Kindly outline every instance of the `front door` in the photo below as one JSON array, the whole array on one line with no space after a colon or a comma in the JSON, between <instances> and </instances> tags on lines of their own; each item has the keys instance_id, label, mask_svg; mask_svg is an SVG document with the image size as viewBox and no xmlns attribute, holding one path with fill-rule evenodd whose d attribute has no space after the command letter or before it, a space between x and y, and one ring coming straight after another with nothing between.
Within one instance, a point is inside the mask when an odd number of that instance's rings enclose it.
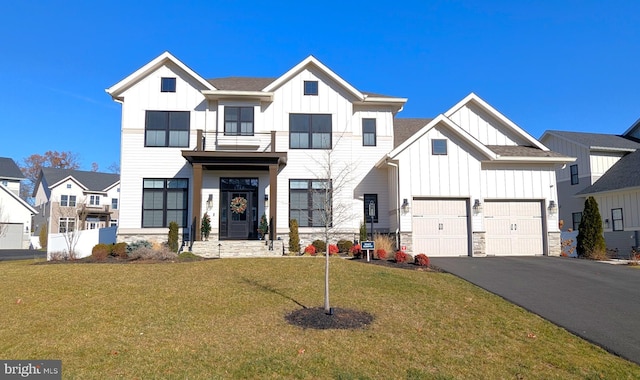
<instances>
[{"instance_id":1,"label":"front door","mask_svg":"<svg viewBox=\"0 0 640 380\"><path fill-rule=\"evenodd\" d=\"M220 220L220 238L223 239L245 240L258 239L257 231L258 225L258 178L238 178L222 177L220 181L220 206L219 210Z\"/></svg>"},{"instance_id":2,"label":"front door","mask_svg":"<svg viewBox=\"0 0 640 380\"><path fill-rule=\"evenodd\" d=\"M251 202L251 197L249 192L239 192L229 192L228 195L229 203L227 207L229 208L228 213L229 219L227 229L227 237L234 239L246 239L249 237L250 227L253 223L251 210L253 209Z\"/></svg>"}]
</instances>

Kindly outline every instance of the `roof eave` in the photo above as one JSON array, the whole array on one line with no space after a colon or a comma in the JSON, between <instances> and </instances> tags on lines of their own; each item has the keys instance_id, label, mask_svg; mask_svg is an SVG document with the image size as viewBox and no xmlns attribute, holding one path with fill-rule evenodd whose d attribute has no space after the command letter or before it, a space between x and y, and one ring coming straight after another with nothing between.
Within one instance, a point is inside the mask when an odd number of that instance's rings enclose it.
<instances>
[{"instance_id":1,"label":"roof eave","mask_svg":"<svg viewBox=\"0 0 640 380\"><path fill-rule=\"evenodd\" d=\"M482 161L485 162L489 162L512 163L521 163L525 162L530 163L550 163L563 164L570 163L576 161L576 157L547 157L525 156L503 156L497 155L495 158L489 161Z\"/></svg>"},{"instance_id":2,"label":"roof eave","mask_svg":"<svg viewBox=\"0 0 640 380\"><path fill-rule=\"evenodd\" d=\"M200 92L208 99L213 100L229 98L257 99L264 101L273 101L274 94L273 92L253 91L245 91L223 90L204 90Z\"/></svg>"}]
</instances>

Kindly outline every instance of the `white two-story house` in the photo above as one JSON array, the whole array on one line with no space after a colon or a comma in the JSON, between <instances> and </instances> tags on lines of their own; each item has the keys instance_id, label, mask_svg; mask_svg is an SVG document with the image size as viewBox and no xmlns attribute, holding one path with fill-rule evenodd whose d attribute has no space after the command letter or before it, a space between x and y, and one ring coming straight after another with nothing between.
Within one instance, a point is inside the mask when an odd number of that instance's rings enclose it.
<instances>
[{"instance_id":1,"label":"white two-story house","mask_svg":"<svg viewBox=\"0 0 640 380\"><path fill-rule=\"evenodd\" d=\"M0 249L18 249L29 248L29 237L31 229L31 220L33 215L37 214L37 211L20 197L20 184L24 177L16 163L10 158L0 157Z\"/></svg>"},{"instance_id":2,"label":"white two-story house","mask_svg":"<svg viewBox=\"0 0 640 380\"><path fill-rule=\"evenodd\" d=\"M537 249L515 254L556 254L559 250L557 222L555 212L555 167L572 160L552 152L473 94L436 119L396 119L408 99L365 92L351 85L311 55L277 78L230 77L206 80L167 51L105 91L122 105L121 187L122 191L118 239L129 242L139 239L166 241L168 224L174 220L189 235L200 241L200 223L205 212L211 217L211 240L223 247L227 242L257 240L260 216L265 215L272 225L269 238L288 240L290 219L298 220L301 239L307 242L320 237L326 224L330 225L333 238L356 239L361 222L373 223L374 231L392 234L407 251L425 250L429 255L487 255L487 245L500 254L512 254L511 247L525 239L512 230L519 223L508 220L513 215L537 221L526 238L535 240ZM452 199L460 209L456 240L449 247L442 231L448 223L423 224L422 217L443 213ZM497 226L483 221L487 218L500 221ZM370 219L369 208L376 214Z\"/></svg>"},{"instance_id":3,"label":"white two-story house","mask_svg":"<svg viewBox=\"0 0 640 380\"><path fill-rule=\"evenodd\" d=\"M39 212L38 216L34 218L34 234L38 235L41 229L46 227L49 234L65 233L76 230L96 229L117 226L119 215L120 190L118 174L68 169L50 168L42 168L34 188L33 195L36 207Z\"/></svg>"}]
</instances>

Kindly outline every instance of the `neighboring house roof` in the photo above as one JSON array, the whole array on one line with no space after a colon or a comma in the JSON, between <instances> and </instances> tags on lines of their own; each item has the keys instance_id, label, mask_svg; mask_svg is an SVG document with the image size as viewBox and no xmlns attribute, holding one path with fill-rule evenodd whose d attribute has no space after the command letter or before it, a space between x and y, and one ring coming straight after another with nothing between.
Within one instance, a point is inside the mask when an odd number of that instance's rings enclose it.
<instances>
[{"instance_id":1,"label":"neighboring house roof","mask_svg":"<svg viewBox=\"0 0 640 380\"><path fill-rule=\"evenodd\" d=\"M596 193L640 187L640 149L624 156L608 170L592 185L576 193L576 195L586 195Z\"/></svg>"},{"instance_id":2,"label":"neighboring house roof","mask_svg":"<svg viewBox=\"0 0 640 380\"><path fill-rule=\"evenodd\" d=\"M25 178L21 171L13 159L10 158L0 157L0 178L6 179L21 180L25 179Z\"/></svg>"},{"instance_id":3,"label":"neighboring house roof","mask_svg":"<svg viewBox=\"0 0 640 380\"><path fill-rule=\"evenodd\" d=\"M84 171L68 169L50 168L42 168L41 174L50 188L57 186L61 182L71 177L88 191L104 192L110 188L115 184L119 182L120 178L119 174L95 172L91 171Z\"/></svg>"},{"instance_id":4,"label":"neighboring house roof","mask_svg":"<svg viewBox=\"0 0 640 380\"><path fill-rule=\"evenodd\" d=\"M619 135L595 133L576 132L549 130L542 135L541 140L545 138L548 135L552 135L575 143L591 150L611 150L634 151L640 147L640 143Z\"/></svg>"},{"instance_id":5,"label":"neighboring house roof","mask_svg":"<svg viewBox=\"0 0 640 380\"><path fill-rule=\"evenodd\" d=\"M395 118L393 127L394 133L394 148L398 147L401 144L408 139L422 128L428 124L434 119L431 118Z\"/></svg>"},{"instance_id":6,"label":"neighboring house roof","mask_svg":"<svg viewBox=\"0 0 640 380\"><path fill-rule=\"evenodd\" d=\"M0 191L3 191L7 193L18 203L23 207L27 209L32 215L38 214L38 211L24 200L22 199L12 191L5 186L1 184L0 185Z\"/></svg>"}]
</instances>

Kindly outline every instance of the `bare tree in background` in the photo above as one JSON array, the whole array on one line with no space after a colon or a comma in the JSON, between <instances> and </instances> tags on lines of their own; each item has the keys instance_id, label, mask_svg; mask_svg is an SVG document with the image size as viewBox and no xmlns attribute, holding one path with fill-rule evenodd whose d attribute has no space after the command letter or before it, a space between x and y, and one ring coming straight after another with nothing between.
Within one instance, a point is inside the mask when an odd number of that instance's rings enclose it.
<instances>
[{"instance_id":1,"label":"bare tree in background","mask_svg":"<svg viewBox=\"0 0 640 380\"><path fill-rule=\"evenodd\" d=\"M119 163L115 162L114 162L108 166L107 170L109 170L109 172L116 174L120 174L120 167Z\"/></svg>"},{"instance_id":2,"label":"bare tree in background","mask_svg":"<svg viewBox=\"0 0 640 380\"><path fill-rule=\"evenodd\" d=\"M4 210L2 202L0 200L0 238L5 236L8 226L5 222L6 220L6 218L4 214Z\"/></svg>"},{"instance_id":3,"label":"bare tree in background","mask_svg":"<svg viewBox=\"0 0 640 380\"><path fill-rule=\"evenodd\" d=\"M48 167L64 169L79 169L80 165L77 154L69 151L65 152L51 151L47 151L43 155L37 154L33 154L25 158L19 166L23 174L28 180L21 183L20 192L20 197L26 201L33 205L33 201L32 194L40 172L42 168Z\"/></svg>"},{"instance_id":4,"label":"bare tree in background","mask_svg":"<svg viewBox=\"0 0 640 380\"><path fill-rule=\"evenodd\" d=\"M58 225L58 233L62 235L64 239L66 247L64 258L72 260L76 258L76 254L75 250L80 236L81 228L80 224L81 220L79 216L79 210L85 209L84 200L73 205L69 204L65 205L61 205L60 200L57 201L57 206L52 214L52 217L56 216ZM64 223L60 223L62 219L64 219Z\"/></svg>"}]
</instances>

